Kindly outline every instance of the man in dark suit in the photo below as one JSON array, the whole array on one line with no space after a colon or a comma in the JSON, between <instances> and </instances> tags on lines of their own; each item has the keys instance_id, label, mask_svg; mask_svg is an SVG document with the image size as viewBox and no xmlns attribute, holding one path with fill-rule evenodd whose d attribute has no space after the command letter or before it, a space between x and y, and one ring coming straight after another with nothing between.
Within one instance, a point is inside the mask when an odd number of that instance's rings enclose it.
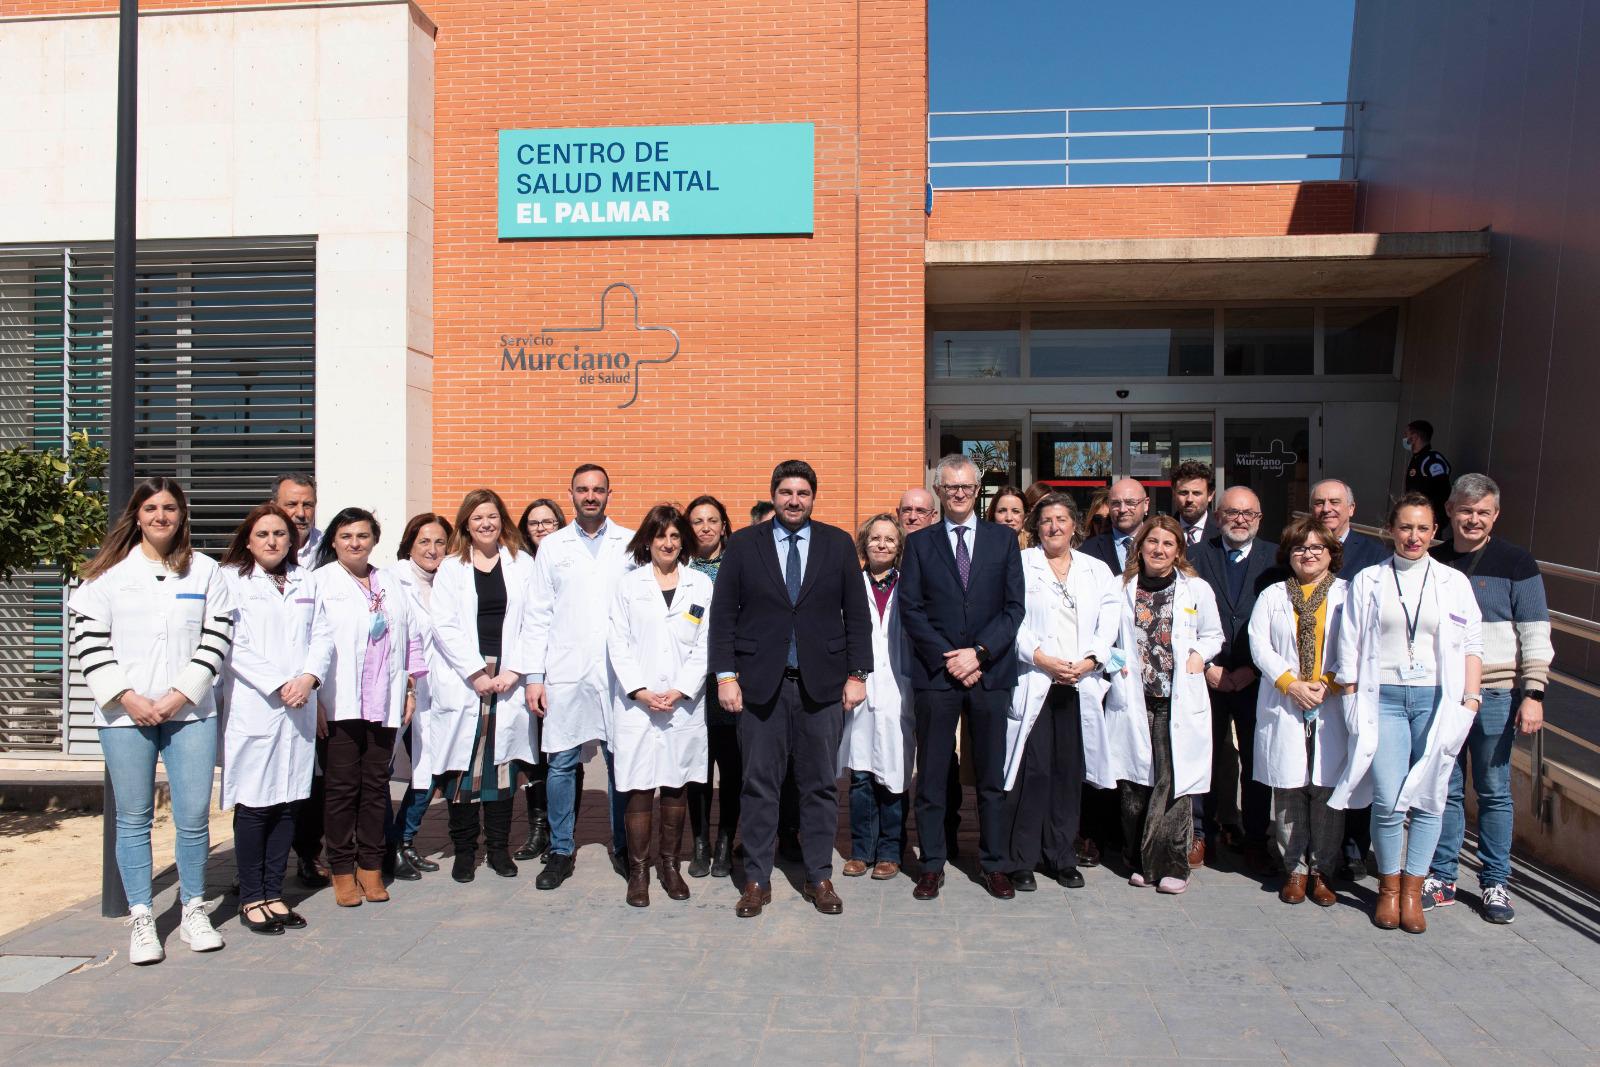
<instances>
[{"instance_id":1,"label":"man in dark suit","mask_svg":"<svg viewBox=\"0 0 1600 1067\"><path fill-rule=\"evenodd\" d=\"M1205 671L1213 709L1213 780L1197 818L1195 842L1191 855L1191 866L1203 863L1207 834L1216 837L1218 802L1240 788L1246 866L1255 874L1269 874L1272 864L1267 850L1271 800L1271 788L1254 780L1254 739L1260 674L1253 663L1248 636L1248 624L1259 593L1284 576L1277 566L1277 544L1257 537L1262 515L1259 497L1249 488L1235 487L1224 492L1219 513L1221 534L1197 547L1191 559L1200 576L1208 582L1215 595L1223 632L1223 647ZM1237 752L1238 779L1232 775L1226 754Z\"/></svg>"},{"instance_id":2,"label":"man in dark suit","mask_svg":"<svg viewBox=\"0 0 1600 1067\"><path fill-rule=\"evenodd\" d=\"M1080 550L1106 563L1114 575L1122 575L1131 547L1132 537L1148 516L1149 500L1147 491L1142 483L1131 477L1115 481L1110 488L1108 500L1110 526L1107 531L1086 539Z\"/></svg>"},{"instance_id":3,"label":"man in dark suit","mask_svg":"<svg viewBox=\"0 0 1600 1067\"><path fill-rule=\"evenodd\" d=\"M912 534L906 542L898 593L903 627L910 645L918 774L916 812L923 871L913 894L918 900L937 897L948 855L945 827L949 769L962 713L968 717L974 750L971 759L977 785L980 865L987 890L1001 900L1013 897L1004 829L1004 754L1008 708L1018 672L1013 645L1025 611L1025 586L1015 531L998 524L978 521L975 514L980 477L973 462L956 454L940 460L935 485L943 503L943 520Z\"/></svg>"},{"instance_id":4,"label":"man in dark suit","mask_svg":"<svg viewBox=\"0 0 1600 1067\"><path fill-rule=\"evenodd\" d=\"M771 900L771 873L779 818L780 792L792 752L799 804L800 842L807 875L802 894L823 914L840 914L843 905L831 883L833 850L838 824L837 763L844 713L865 700L865 681L873 666L869 609L853 538L843 530L810 520L816 492L816 474L806 462L791 459L777 465L770 480L775 519L739 530L728 541L713 595L708 652L721 707L736 715L744 769L739 828L745 851L745 885L735 911L741 917L757 916Z\"/></svg>"}]
</instances>

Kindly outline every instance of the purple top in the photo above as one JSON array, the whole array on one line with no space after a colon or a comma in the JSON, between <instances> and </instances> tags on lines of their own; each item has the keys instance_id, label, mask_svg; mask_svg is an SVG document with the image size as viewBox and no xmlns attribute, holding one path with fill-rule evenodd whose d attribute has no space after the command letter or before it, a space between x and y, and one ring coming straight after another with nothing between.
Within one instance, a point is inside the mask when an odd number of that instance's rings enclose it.
<instances>
[{"instance_id":1,"label":"purple top","mask_svg":"<svg viewBox=\"0 0 1600 1067\"><path fill-rule=\"evenodd\" d=\"M363 720L382 724L388 720L387 700L388 696L387 673L391 630L386 626L381 636L374 638L370 637L360 682L360 713ZM407 658L407 673L414 678L428 673L419 638L414 632L408 637ZM375 614L383 612L385 596L376 567L369 570L369 588L362 589L368 600L369 611Z\"/></svg>"}]
</instances>

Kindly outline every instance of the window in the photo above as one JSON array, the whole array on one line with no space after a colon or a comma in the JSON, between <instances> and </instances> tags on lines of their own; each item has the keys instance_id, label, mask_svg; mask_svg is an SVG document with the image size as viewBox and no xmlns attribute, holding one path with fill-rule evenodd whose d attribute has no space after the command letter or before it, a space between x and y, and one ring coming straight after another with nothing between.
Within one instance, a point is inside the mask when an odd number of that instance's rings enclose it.
<instances>
[{"instance_id":1,"label":"window","mask_svg":"<svg viewBox=\"0 0 1600 1067\"><path fill-rule=\"evenodd\" d=\"M1210 376L1213 371L1214 313L1208 309L1177 310L1139 309L1103 311L1035 312L1031 316L1029 336L1030 375L1034 377L1113 377Z\"/></svg>"},{"instance_id":2,"label":"window","mask_svg":"<svg viewBox=\"0 0 1600 1067\"><path fill-rule=\"evenodd\" d=\"M1399 310L1396 306L1374 307L1329 306L1324 309L1324 369L1326 374L1345 375L1393 375L1399 319Z\"/></svg>"},{"instance_id":3,"label":"window","mask_svg":"<svg viewBox=\"0 0 1600 1067\"><path fill-rule=\"evenodd\" d=\"M1224 311L1224 369L1227 376L1260 375L1311 375L1314 371L1314 309L1310 307L1274 308L1229 308Z\"/></svg>"},{"instance_id":4,"label":"window","mask_svg":"<svg viewBox=\"0 0 1600 1067\"><path fill-rule=\"evenodd\" d=\"M1021 363L1021 311L1001 310L992 312L961 313L940 313L929 317L930 349L929 357L933 378L1014 378L1019 376Z\"/></svg>"}]
</instances>

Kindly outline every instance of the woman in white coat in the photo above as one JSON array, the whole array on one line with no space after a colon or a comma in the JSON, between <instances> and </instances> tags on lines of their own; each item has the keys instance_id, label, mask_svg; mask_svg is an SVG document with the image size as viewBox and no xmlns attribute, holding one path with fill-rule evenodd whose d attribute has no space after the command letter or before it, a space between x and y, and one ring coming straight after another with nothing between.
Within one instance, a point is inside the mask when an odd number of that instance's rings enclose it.
<instances>
[{"instance_id":1,"label":"woman in white coat","mask_svg":"<svg viewBox=\"0 0 1600 1067\"><path fill-rule=\"evenodd\" d=\"M1190 874L1188 859L1193 830L1191 795L1206 792L1210 786L1212 755L1210 702L1203 674L1205 664L1220 651L1223 637L1213 591L1186 560L1184 534L1174 518L1159 515L1146 521L1137 531L1122 579L1118 648L1111 662L1112 688L1107 700L1106 722L1111 771L1119 780L1119 799L1132 885L1174 894L1186 891Z\"/></svg>"},{"instance_id":2,"label":"woman in white coat","mask_svg":"<svg viewBox=\"0 0 1600 1067\"><path fill-rule=\"evenodd\" d=\"M1381 928L1420 933L1427 928L1419 896L1438 840L1450 774L1481 703L1481 615L1467 575L1431 560L1427 552L1437 527L1431 502L1422 494L1407 493L1391 509L1387 525L1396 552L1385 564L1364 569L1351 582L1338 659L1337 682L1355 691L1348 762L1330 801L1335 807L1358 808L1371 801L1373 850L1379 867L1379 895L1372 922Z\"/></svg>"},{"instance_id":3,"label":"woman in white coat","mask_svg":"<svg viewBox=\"0 0 1600 1067\"><path fill-rule=\"evenodd\" d=\"M653 827L652 806L657 788L660 792L658 878L671 900L689 899L690 891L679 870L682 835L687 813L686 784L706 781L708 754L705 708L708 621L713 583L703 574L683 564L696 542L688 519L672 505L653 506L628 544L636 568L619 579L611 607L606 647L613 681L609 733L617 791L626 794L627 904L638 907L649 906L649 856Z\"/></svg>"},{"instance_id":4,"label":"woman in white coat","mask_svg":"<svg viewBox=\"0 0 1600 1067\"><path fill-rule=\"evenodd\" d=\"M382 877L391 762L396 736L406 717L409 681L427 674L417 623L408 598L397 581L370 564L370 556L382 533L375 516L361 508L345 508L328 524L318 555L318 567L312 581L314 608L309 671L319 678L318 729L327 739L324 773L324 836L337 904L346 907L389 900Z\"/></svg>"},{"instance_id":5,"label":"woman in white coat","mask_svg":"<svg viewBox=\"0 0 1600 1067\"><path fill-rule=\"evenodd\" d=\"M1076 849L1085 779L1103 789L1117 785L1109 766L1103 704L1107 687L1103 669L1119 631L1121 588L1106 564L1071 547L1080 518L1074 500L1065 493L1051 493L1036 503L1023 528L1032 546L1022 552L1027 608L1015 645L1022 669L1009 710L1005 756L1006 815L1015 888L1025 891L1035 888L1034 870L1043 869L1065 888L1082 888Z\"/></svg>"},{"instance_id":6,"label":"woman in white coat","mask_svg":"<svg viewBox=\"0 0 1600 1067\"><path fill-rule=\"evenodd\" d=\"M1334 679L1334 666L1345 615L1348 584L1336 576L1343 562L1342 544L1320 522L1310 516L1295 520L1284 531L1278 549L1278 563L1290 576L1260 593L1248 626L1252 660L1263 676L1258 695L1253 765L1256 779L1271 788L1274 829L1287 874L1279 899L1292 906L1310 897L1318 906L1329 907L1338 902L1330 883L1341 856L1344 814L1327 804L1347 759L1346 695Z\"/></svg>"},{"instance_id":7,"label":"woman in white coat","mask_svg":"<svg viewBox=\"0 0 1600 1067\"><path fill-rule=\"evenodd\" d=\"M234 609L234 642L221 690L224 711L221 808L232 807L241 925L259 934L276 935L308 925L280 897L294 832L291 804L309 796L315 763L316 715L313 675L307 671L314 600L309 591L310 575L297 565L295 526L285 510L270 502L256 507L237 529L220 563Z\"/></svg>"},{"instance_id":8,"label":"woman in white coat","mask_svg":"<svg viewBox=\"0 0 1600 1067\"><path fill-rule=\"evenodd\" d=\"M870 871L875 880L893 879L899 872L905 841L905 796L910 775L909 755L914 752L914 717L896 589L905 536L892 514L884 513L872 517L858 529L856 543L871 611L873 661L875 668L866 680L866 700L845 713L838 763L840 774L850 769L851 855L841 870L845 876L858 877Z\"/></svg>"},{"instance_id":9,"label":"woman in white coat","mask_svg":"<svg viewBox=\"0 0 1600 1067\"><path fill-rule=\"evenodd\" d=\"M472 882L481 820L487 866L501 877L515 877L519 871L510 854L509 840L516 779L520 765L536 763L533 745L535 727L525 704L523 674L517 669L522 647L523 609L531 590L533 559L526 551L501 498L491 489L477 489L467 493L459 507L449 556L440 564L431 599L436 671L430 672L429 760L449 805L450 834L454 850L452 877L459 882Z\"/></svg>"},{"instance_id":10,"label":"woman in white coat","mask_svg":"<svg viewBox=\"0 0 1600 1067\"><path fill-rule=\"evenodd\" d=\"M179 484L159 476L139 483L96 555L80 572L82 583L70 596L73 653L92 695L100 745L116 797L116 862L130 910L130 963L151 965L165 958L152 913L151 835L157 757L164 764L171 792L182 913L179 934L194 951L213 951L224 947L204 907L205 870L209 846L209 805L216 758L217 726L214 688L231 645L233 617L226 584L215 561L191 549L188 505Z\"/></svg>"}]
</instances>

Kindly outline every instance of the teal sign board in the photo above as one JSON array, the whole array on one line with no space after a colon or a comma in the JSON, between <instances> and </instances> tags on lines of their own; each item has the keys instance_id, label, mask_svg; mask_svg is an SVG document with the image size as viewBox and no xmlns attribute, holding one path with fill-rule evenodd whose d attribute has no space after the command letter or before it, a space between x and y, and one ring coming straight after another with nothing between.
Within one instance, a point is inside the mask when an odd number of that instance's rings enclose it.
<instances>
[{"instance_id":1,"label":"teal sign board","mask_svg":"<svg viewBox=\"0 0 1600 1067\"><path fill-rule=\"evenodd\" d=\"M498 229L499 237L552 239L633 236L813 233L813 124L788 123L524 130L503 130L499 132Z\"/></svg>"}]
</instances>

